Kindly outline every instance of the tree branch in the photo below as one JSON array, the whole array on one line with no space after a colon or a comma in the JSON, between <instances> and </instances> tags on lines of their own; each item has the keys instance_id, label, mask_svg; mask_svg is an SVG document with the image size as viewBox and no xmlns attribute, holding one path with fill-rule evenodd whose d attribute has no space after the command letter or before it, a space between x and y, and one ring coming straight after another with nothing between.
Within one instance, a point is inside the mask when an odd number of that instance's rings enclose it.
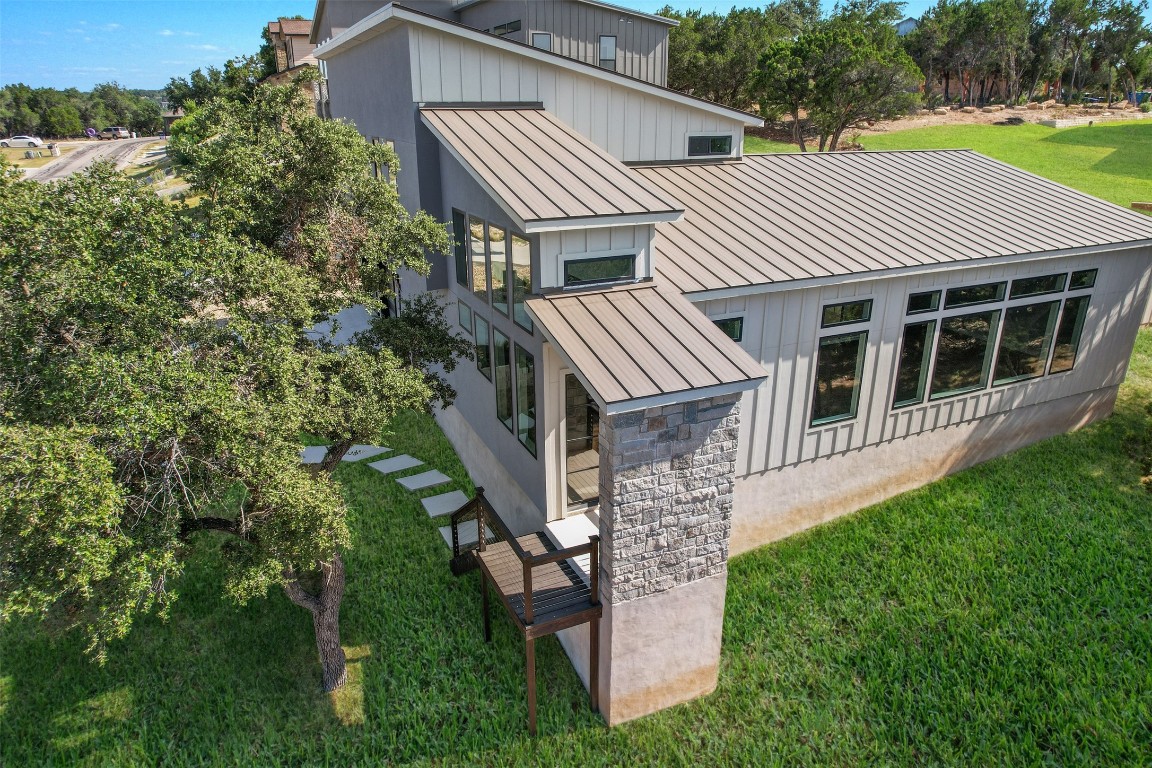
<instances>
[{"instance_id":1,"label":"tree branch","mask_svg":"<svg viewBox=\"0 0 1152 768\"><path fill-rule=\"evenodd\" d=\"M285 568L283 572L284 580L283 589L292 602L308 610L314 614L320 611L321 605L319 598L306 591L300 583L297 576L292 568Z\"/></svg>"},{"instance_id":2,"label":"tree branch","mask_svg":"<svg viewBox=\"0 0 1152 768\"><path fill-rule=\"evenodd\" d=\"M237 526L237 521L224 518L208 517L187 519L181 521L181 538L186 538L192 533L203 530L214 530L228 533L250 541L252 536L241 532Z\"/></svg>"}]
</instances>

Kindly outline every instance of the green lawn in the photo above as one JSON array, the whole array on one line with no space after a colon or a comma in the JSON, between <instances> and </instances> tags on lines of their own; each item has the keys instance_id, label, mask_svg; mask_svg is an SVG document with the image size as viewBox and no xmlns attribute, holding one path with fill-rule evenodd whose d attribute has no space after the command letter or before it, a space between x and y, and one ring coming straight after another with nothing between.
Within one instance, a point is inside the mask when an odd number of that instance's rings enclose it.
<instances>
[{"instance_id":1,"label":"green lawn","mask_svg":"<svg viewBox=\"0 0 1152 768\"><path fill-rule=\"evenodd\" d=\"M867 150L890 150L967 148L1126 207L1135 201L1152 201L1152 124L1152 120L1104 124L1087 127L1056 129L1033 124L1014 126L979 125L944 126L894 131L886 134L861 136L860 141ZM796 152L797 146L750 137L745 140L745 153Z\"/></svg>"},{"instance_id":2,"label":"green lawn","mask_svg":"<svg viewBox=\"0 0 1152 768\"><path fill-rule=\"evenodd\" d=\"M476 573L457 580L448 574L448 551L413 496L365 465L345 465L339 472L352 505L356 547L347 558L349 579L341 626L352 663L350 685L334 699L322 695L308 616L279 593L240 609L220 599L214 544L205 538L178 585L181 597L169 621L143 619L102 669L85 661L74 637L51 643L19 623L0 636L0 765L328 765L435 764L472 765L866 765L871 764L1138 765L1152 762L1152 497L1141 484L1152 424L1152 332L1144 331L1115 417L1069 436L1053 439L731 561L720 687L710 696L607 731L587 708L585 693L554 638L539 644L540 738L526 736L522 642L506 620L495 621L492 645L481 642ZM384 441L445 471L470 492L465 473L430 418L406 415Z\"/></svg>"}]
</instances>

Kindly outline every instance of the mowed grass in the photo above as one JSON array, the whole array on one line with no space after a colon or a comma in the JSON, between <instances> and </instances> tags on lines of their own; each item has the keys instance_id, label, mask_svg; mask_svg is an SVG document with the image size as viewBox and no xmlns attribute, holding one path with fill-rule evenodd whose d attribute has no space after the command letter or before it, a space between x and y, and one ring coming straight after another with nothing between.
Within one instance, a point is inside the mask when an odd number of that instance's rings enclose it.
<instances>
[{"instance_id":1,"label":"mowed grass","mask_svg":"<svg viewBox=\"0 0 1152 768\"><path fill-rule=\"evenodd\" d=\"M746 136L744 140L743 148L744 154L755 154L784 153L798 151L798 147L796 145L784 142L780 142L753 136Z\"/></svg>"},{"instance_id":2,"label":"mowed grass","mask_svg":"<svg viewBox=\"0 0 1152 768\"><path fill-rule=\"evenodd\" d=\"M495 620L492 645L481 641L477 576L450 577L447 549L415 497L362 463L338 470L351 505L356 547L347 555L348 585L341 628L351 663L349 686L333 698L322 695L309 617L277 593L240 609L221 599L216 541L205 536L176 588L181 596L170 620L143 619L102 668L83 660L78 639L48 640L23 623L9 624L0 640L0 766L247 765L805 765L930 764L973 765L1147 765L1152 761L1152 497L1141 484L1143 458L1151 450L1152 332L1142 331L1115 416L1069 436L1057 437L731 561L719 687L712 695L609 730L588 710L586 695L554 637L539 643L540 738L526 736L522 641L502 615ZM454 487L472 492L465 473L431 418L406 414L382 440L451 474Z\"/></svg>"},{"instance_id":3,"label":"mowed grass","mask_svg":"<svg viewBox=\"0 0 1152 768\"><path fill-rule=\"evenodd\" d=\"M1013 126L983 125L945 126L895 131L886 134L861 136L860 142L868 150L930 149L961 148L971 149L1060 183L1126 207L1136 201L1152 201L1152 119L1060 129L1031 124Z\"/></svg>"}]
</instances>

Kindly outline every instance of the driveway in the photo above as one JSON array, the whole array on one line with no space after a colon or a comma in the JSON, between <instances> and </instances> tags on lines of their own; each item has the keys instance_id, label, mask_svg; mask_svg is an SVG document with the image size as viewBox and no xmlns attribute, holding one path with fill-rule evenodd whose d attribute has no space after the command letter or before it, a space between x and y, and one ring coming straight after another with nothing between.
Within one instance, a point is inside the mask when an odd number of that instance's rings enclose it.
<instances>
[{"instance_id":1,"label":"driveway","mask_svg":"<svg viewBox=\"0 0 1152 768\"><path fill-rule=\"evenodd\" d=\"M141 137L143 138L105 141L95 141L75 142L77 149L43 166L26 171L25 177L43 182L61 179L87 167L100 158L112 160L118 169L123 169L129 164L143 146L163 140L156 137Z\"/></svg>"}]
</instances>

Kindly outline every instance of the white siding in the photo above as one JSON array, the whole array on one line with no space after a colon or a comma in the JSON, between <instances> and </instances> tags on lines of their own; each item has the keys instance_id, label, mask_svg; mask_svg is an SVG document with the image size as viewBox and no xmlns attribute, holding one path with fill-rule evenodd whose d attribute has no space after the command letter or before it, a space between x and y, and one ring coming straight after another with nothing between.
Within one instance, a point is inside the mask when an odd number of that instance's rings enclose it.
<instances>
[{"instance_id":1,"label":"white siding","mask_svg":"<svg viewBox=\"0 0 1152 768\"><path fill-rule=\"evenodd\" d=\"M1150 250L1091 255L898 278L863 281L820 288L774 292L733 299L700 302L698 306L712 319L744 315L743 347L770 372L767 382L744 397L737 474L750 475L899 439L920 433L1119 384L1126 373L1133 333L1148 300ZM1076 366L1072 371L969 393L894 410L890 406L908 293L961 284L972 284L1098 267ZM819 315L822 305L855 298L873 298L872 320L823 333L869 330L857 418L810 428L815 358L820 331Z\"/></svg>"},{"instance_id":2,"label":"white siding","mask_svg":"<svg viewBox=\"0 0 1152 768\"><path fill-rule=\"evenodd\" d=\"M561 121L621 161L661 161L686 159L688 132L734 133L736 147L742 144L743 124L702 110L680 104L556 65L540 62L429 29L412 26L411 31L413 101L421 102L540 102Z\"/></svg>"},{"instance_id":3,"label":"white siding","mask_svg":"<svg viewBox=\"0 0 1152 768\"><path fill-rule=\"evenodd\" d=\"M651 277L651 239L654 231L651 225L624 226L580 229L544 233L540 234L540 289L563 287L563 262L567 259L623 255L636 255L636 275L641 278Z\"/></svg>"}]
</instances>

